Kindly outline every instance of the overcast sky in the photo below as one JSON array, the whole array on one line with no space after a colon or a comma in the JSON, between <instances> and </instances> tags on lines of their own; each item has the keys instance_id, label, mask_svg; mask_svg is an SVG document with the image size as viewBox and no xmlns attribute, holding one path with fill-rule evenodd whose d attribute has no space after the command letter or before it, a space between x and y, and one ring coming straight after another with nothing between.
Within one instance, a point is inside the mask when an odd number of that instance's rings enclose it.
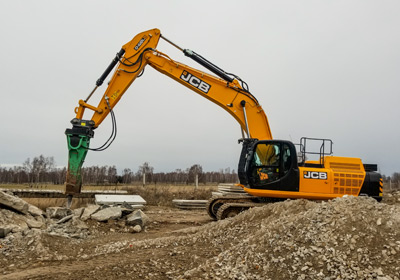
<instances>
[{"instance_id":1,"label":"overcast sky","mask_svg":"<svg viewBox=\"0 0 400 280\"><path fill-rule=\"evenodd\" d=\"M0 67L1 119L0 164L21 164L25 159L41 155L54 157L57 165L67 165L67 146L64 132L69 126L79 99L85 99L98 79L120 48L139 32L158 27L164 35L182 47L192 49L228 72L235 73L246 81L266 112L274 138L291 140L296 143L303 136L333 139L334 156L360 157L364 163L377 163L382 173L387 175L400 170L400 133L399 128L400 110L400 1L343 0L327 1L104 1L42 1L0 0ZM89 152L84 165L116 165L118 169L130 168L134 171L145 161L150 162L157 172L173 171L178 168L184 169L198 163L207 171L229 167L236 170L241 146L236 143L241 136L239 126L231 116L219 107L151 68L147 67L144 75L133 83L115 108L118 130L117 138L110 148L102 152ZM203 69L165 42L161 40L157 48L176 60L196 68ZM111 123L108 118L97 130L90 146L98 147L108 138L111 131ZM102 95L107 83L96 94Z\"/></svg>"}]
</instances>

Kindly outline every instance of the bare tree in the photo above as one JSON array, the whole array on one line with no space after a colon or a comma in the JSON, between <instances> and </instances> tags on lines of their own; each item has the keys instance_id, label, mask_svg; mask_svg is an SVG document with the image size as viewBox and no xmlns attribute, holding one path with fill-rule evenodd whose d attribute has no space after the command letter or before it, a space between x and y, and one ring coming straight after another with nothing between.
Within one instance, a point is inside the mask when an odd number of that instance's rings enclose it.
<instances>
[{"instance_id":1,"label":"bare tree","mask_svg":"<svg viewBox=\"0 0 400 280\"><path fill-rule=\"evenodd\" d=\"M123 170L122 177L122 183L127 184L131 183L132 181L133 174L131 170L132 169L126 168Z\"/></svg>"},{"instance_id":2,"label":"bare tree","mask_svg":"<svg viewBox=\"0 0 400 280\"><path fill-rule=\"evenodd\" d=\"M152 182L153 173L154 169L148 162L144 162L139 168L137 174L137 175L142 176L143 176L143 184L145 184L147 180L147 182ZM144 179L145 178L147 179Z\"/></svg>"},{"instance_id":3,"label":"bare tree","mask_svg":"<svg viewBox=\"0 0 400 280\"><path fill-rule=\"evenodd\" d=\"M203 170L201 165L199 164L194 164L188 169L187 170L188 175L187 178L187 184L190 183L195 183L196 178L196 176L198 180L200 180L203 174Z\"/></svg>"},{"instance_id":4,"label":"bare tree","mask_svg":"<svg viewBox=\"0 0 400 280\"><path fill-rule=\"evenodd\" d=\"M117 170L115 166L110 166L109 168L108 166L107 174L107 178L108 182L113 184L117 183Z\"/></svg>"},{"instance_id":5,"label":"bare tree","mask_svg":"<svg viewBox=\"0 0 400 280\"><path fill-rule=\"evenodd\" d=\"M55 169L55 162L53 157L45 157L42 155L33 158L32 163L29 158L23 163L23 169L29 174L31 183L35 182L37 183L50 180L49 176L45 176Z\"/></svg>"},{"instance_id":6,"label":"bare tree","mask_svg":"<svg viewBox=\"0 0 400 280\"><path fill-rule=\"evenodd\" d=\"M27 158L23 164L23 168L26 173L27 173L28 178L28 182L32 183L33 181L33 168L32 164L30 160L30 158Z\"/></svg>"}]
</instances>

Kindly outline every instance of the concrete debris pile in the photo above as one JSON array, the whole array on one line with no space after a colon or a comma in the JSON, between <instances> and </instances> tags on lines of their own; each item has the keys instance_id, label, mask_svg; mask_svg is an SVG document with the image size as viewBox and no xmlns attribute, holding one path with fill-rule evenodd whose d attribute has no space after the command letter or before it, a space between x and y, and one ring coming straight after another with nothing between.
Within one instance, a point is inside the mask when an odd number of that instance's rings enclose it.
<instances>
[{"instance_id":1,"label":"concrete debris pile","mask_svg":"<svg viewBox=\"0 0 400 280\"><path fill-rule=\"evenodd\" d=\"M25 231L31 229L39 229L45 227L45 219L43 211L19 198L14 196L10 193L0 191L0 238L4 238L10 233L16 233Z\"/></svg>"},{"instance_id":2,"label":"concrete debris pile","mask_svg":"<svg viewBox=\"0 0 400 280\"><path fill-rule=\"evenodd\" d=\"M34 251L39 254L40 252L45 253L49 251L42 241L44 235L51 236L78 239L85 239L91 236L91 232L87 223L90 220L100 222L108 222L111 220L117 221L124 225L127 232L133 233L142 231L145 226L149 221L148 217L140 210L137 210L128 204L123 204L116 207L93 205L73 210L63 207L48 207L45 212L8 192L0 191L0 252L7 256L12 251L17 254L20 251L29 250Z\"/></svg>"},{"instance_id":3,"label":"concrete debris pile","mask_svg":"<svg viewBox=\"0 0 400 280\"><path fill-rule=\"evenodd\" d=\"M382 279L400 279L400 205L389 205L377 202L371 198L355 197L343 197L331 201L318 203L304 200L287 201L249 210L233 218L204 226L193 238L200 239L211 247L221 248L221 253L195 268L189 270L178 278L183 279Z\"/></svg>"},{"instance_id":4,"label":"concrete debris pile","mask_svg":"<svg viewBox=\"0 0 400 280\"><path fill-rule=\"evenodd\" d=\"M82 213L81 219L86 220L91 219L100 222L107 222L112 220L120 222L120 225L125 226L125 230L131 232L141 232L145 226L149 223L149 219L145 213L139 209L135 209L135 207L129 204L124 203L121 205L115 206L101 205L103 206L93 205L89 205Z\"/></svg>"}]
</instances>

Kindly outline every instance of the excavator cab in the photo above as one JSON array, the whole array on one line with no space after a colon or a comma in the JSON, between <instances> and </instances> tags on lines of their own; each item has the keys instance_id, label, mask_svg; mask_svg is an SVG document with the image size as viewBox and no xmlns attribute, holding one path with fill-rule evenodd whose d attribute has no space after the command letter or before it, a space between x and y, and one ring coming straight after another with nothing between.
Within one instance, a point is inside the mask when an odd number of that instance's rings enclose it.
<instances>
[{"instance_id":1,"label":"excavator cab","mask_svg":"<svg viewBox=\"0 0 400 280\"><path fill-rule=\"evenodd\" d=\"M259 141L256 139L245 139L243 142L243 148L239 165L239 178L241 184L249 186L250 189L271 190L287 191L298 192L300 185L300 172L303 167L318 168L324 168L324 162L325 156L332 154L332 142L330 139L308 138L301 138L298 151L292 142L284 140L265 140ZM307 160L307 156L312 156L317 155L319 159L315 161Z\"/></svg>"},{"instance_id":2,"label":"excavator cab","mask_svg":"<svg viewBox=\"0 0 400 280\"><path fill-rule=\"evenodd\" d=\"M373 164L363 164L359 158L332 157L332 141L328 139L307 138L303 137L300 142L299 153L297 153L295 145L291 141L279 140L270 140L244 139L242 151L238 169L240 183L248 193L257 197L278 198L330 199L346 195L371 196L379 201L382 197L382 176L377 172L377 166ZM307 158L317 156L315 161Z\"/></svg>"},{"instance_id":3,"label":"excavator cab","mask_svg":"<svg viewBox=\"0 0 400 280\"><path fill-rule=\"evenodd\" d=\"M298 191L299 183L299 173L296 149L292 142L281 140L264 140L250 143L244 143L247 153L245 166L240 175L241 184L245 183L256 189L282 190L289 191Z\"/></svg>"}]
</instances>

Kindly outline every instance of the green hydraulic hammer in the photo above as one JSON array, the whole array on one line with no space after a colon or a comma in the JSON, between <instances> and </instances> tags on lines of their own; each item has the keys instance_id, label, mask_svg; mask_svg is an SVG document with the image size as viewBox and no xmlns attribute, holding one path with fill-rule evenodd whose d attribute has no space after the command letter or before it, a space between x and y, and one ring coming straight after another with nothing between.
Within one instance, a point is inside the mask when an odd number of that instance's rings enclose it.
<instances>
[{"instance_id":1,"label":"green hydraulic hammer","mask_svg":"<svg viewBox=\"0 0 400 280\"><path fill-rule=\"evenodd\" d=\"M93 127L95 122L91 121L81 120L75 118L71 122L73 126L72 129L66 129L65 133L67 137L68 153L68 168L67 173L65 194L68 196L68 203L70 204L72 200L72 195L81 193L82 181L82 175L81 171L87 152L89 149L90 138L93 138L94 134Z\"/></svg>"}]
</instances>

